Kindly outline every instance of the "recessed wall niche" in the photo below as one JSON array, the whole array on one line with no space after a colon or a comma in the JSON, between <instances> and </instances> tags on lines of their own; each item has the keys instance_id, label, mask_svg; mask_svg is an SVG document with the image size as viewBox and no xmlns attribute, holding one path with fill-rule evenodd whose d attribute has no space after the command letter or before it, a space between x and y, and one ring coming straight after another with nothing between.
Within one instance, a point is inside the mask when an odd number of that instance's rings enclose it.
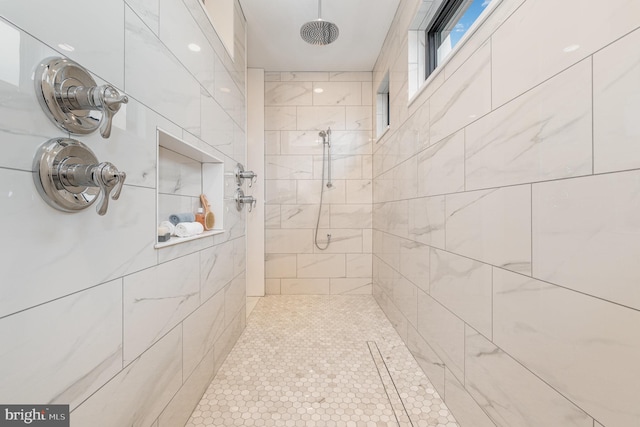
<instances>
[{"instance_id":1,"label":"recessed wall niche","mask_svg":"<svg viewBox=\"0 0 640 427\"><path fill-rule=\"evenodd\" d=\"M224 165L223 161L193 145L159 128L157 134L158 147L157 154L157 224L169 220L170 215L179 213L190 212L195 213L201 205L200 198L201 193L206 195L215 218L214 228L196 236L183 238L172 236L168 242L156 242L155 247L157 249L219 234L224 232L223 211L224 177Z\"/></svg>"}]
</instances>

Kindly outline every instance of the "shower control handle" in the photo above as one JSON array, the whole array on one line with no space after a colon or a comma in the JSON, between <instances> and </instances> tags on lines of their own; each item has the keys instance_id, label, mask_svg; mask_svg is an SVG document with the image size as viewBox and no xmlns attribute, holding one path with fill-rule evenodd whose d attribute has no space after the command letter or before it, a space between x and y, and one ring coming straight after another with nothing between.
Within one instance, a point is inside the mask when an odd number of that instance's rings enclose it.
<instances>
[{"instance_id":1,"label":"shower control handle","mask_svg":"<svg viewBox=\"0 0 640 427\"><path fill-rule=\"evenodd\" d=\"M237 186L241 186L245 179L249 179L249 187L252 187L252 184L256 182L257 178L257 174L252 171L245 171L244 166L238 162L234 171Z\"/></svg>"},{"instance_id":2,"label":"shower control handle","mask_svg":"<svg viewBox=\"0 0 640 427\"><path fill-rule=\"evenodd\" d=\"M113 117L119 110L122 104L128 103L128 97L120 92L111 85L101 85L103 86L83 87L85 86L72 87L65 93L61 93L61 98L69 110L102 110L103 116L100 122L100 132L103 138L109 138L111 132L111 128Z\"/></svg>"},{"instance_id":3,"label":"shower control handle","mask_svg":"<svg viewBox=\"0 0 640 427\"><path fill-rule=\"evenodd\" d=\"M96 202L99 195L101 200L96 209L99 215L105 215L109 206L109 198L116 201L121 193L126 177L126 173L118 170L111 162L99 162L94 154L84 143L68 138L55 138L44 143L38 150L34 159L34 181L40 194L49 205L57 209L67 212L76 212L86 208Z\"/></svg>"},{"instance_id":4,"label":"shower control handle","mask_svg":"<svg viewBox=\"0 0 640 427\"><path fill-rule=\"evenodd\" d=\"M89 72L79 64L66 58L52 57L42 61L35 73L34 80L37 98L44 112L60 129L75 134L90 134L99 128L103 139L110 136L113 118L123 104L128 103L128 97L109 84L98 86Z\"/></svg>"},{"instance_id":5,"label":"shower control handle","mask_svg":"<svg viewBox=\"0 0 640 427\"><path fill-rule=\"evenodd\" d=\"M236 207L238 211L242 211L244 204L248 204L248 211L251 212L253 208L255 208L257 201L253 196L245 196L243 190L237 187L236 192L234 197L236 202Z\"/></svg>"},{"instance_id":6,"label":"shower control handle","mask_svg":"<svg viewBox=\"0 0 640 427\"><path fill-rule=\"evenodd\" d=\"M251 171L244 171L240 173L241 178L245 179L249 179L249 187L252 187L252 184L256 182L257 180L257 175L255 172Z\"/></svg>"}]
</instances>

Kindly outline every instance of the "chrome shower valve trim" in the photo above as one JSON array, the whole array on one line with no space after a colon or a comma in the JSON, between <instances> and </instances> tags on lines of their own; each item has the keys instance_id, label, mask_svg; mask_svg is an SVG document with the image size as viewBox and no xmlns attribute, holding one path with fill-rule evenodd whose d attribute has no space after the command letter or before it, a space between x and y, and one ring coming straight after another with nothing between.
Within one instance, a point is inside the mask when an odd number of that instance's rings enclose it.
<instances>
[{"instance_id":1,"label":"chrome shower valve trim","mask_svg":"<svg viewBox=\"0 0 640 427\"><path fill-rule=\"evenodd\" d=\"M107 139L110 135L113 118L123 104L128 103L128 97L109 84L98 86L86 69L69 59L53 57L44 60L37 68L34 79L38 100L45 113L59 128L74 134L88 134L100 128L100 134ZM93 115L96 111L101 112L97 115Z\"/></svg>"},{"instance_id":2,"label":"chrome shower valve trim","mask_svg":"<svg viewBox=\"0 0 640 427\"><path fill-rule=\"evenodd\" d=\"M105 215L108 209L110 196L112 200L118 200L126 178L126 173L118 170L111 162L99 162L94 154L87 146L80 142L69 138L54 138L44 143L38 150L34 159L33 170L34 183L43 199L51 206L59 210L67 212L74 212L90 207L101 195L101 200L95 211L100 215Z\"/></svg>"}]
</instances>

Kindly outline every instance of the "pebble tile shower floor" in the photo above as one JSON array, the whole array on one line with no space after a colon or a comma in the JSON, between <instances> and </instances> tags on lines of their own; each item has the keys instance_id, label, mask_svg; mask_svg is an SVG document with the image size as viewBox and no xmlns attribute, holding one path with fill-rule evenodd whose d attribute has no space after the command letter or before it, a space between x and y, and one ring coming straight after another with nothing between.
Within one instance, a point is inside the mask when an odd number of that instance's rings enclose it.
<instances>
[{"instance_id":1,"label":"pebble tile shower floor","mask_svg":"<svg viewBox=\"0 0 640 427\"><path fill-rule=\"evenodd\" d=\"M194 411L186 427L228 426L336 426L361 427L414 426L458 427L457 423L372 296L268 296L260 300L248 319L247 327Z\"/></svg>"}]
</instances>

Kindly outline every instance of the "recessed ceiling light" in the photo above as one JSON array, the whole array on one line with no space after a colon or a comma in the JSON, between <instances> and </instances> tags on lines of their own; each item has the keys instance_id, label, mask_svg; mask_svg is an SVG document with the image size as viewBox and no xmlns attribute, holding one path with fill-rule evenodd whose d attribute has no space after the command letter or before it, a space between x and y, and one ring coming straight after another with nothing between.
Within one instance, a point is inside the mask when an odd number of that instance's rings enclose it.
<instances>
[{"instance_id":1,"label":"recessed ceiling light","mask_svg":"<svg viewBox=\"0 0 640 427\"><path fill-rule=\"evenodd\" d=\"M75 49L74 47L70 45L65 43L60 43L62 44L58 44L58 47L63 50L70 52L74 51Z\"/></svg>"},{"instance_id":2,"label":"recessed ceiling light","mask_svg":"<svg viewBox=\"0 0 640 427\"><path fill-rule=\"evenodd\" d=\"M189 50L194 51L192 52L197 52L201 51L201 47L198 45L194 43L190 43L188 46Z\"/></svg>"},{"instance_id":3,"label":"recessed ceiling light","mask_svg":"<svg viewBox=\"0 0 640 427\"><path fill-rule=\"evenodd\" d=\"M580 45L576 44L572 44L574 45L570 45L564 48L563 51L567 53L573 52L579 49L580 47Z\"/></svg>"},{"instance_id":4,"label":"recessed ceiling light","mask_svg":"<svg viewBox=\"0 0 640 427\"><path fill-rule=\"evenodd\" d=\"M314 91L316 93L321 93L325 90L322 88L315 88Z\"/></svg>"}]
</instances>

